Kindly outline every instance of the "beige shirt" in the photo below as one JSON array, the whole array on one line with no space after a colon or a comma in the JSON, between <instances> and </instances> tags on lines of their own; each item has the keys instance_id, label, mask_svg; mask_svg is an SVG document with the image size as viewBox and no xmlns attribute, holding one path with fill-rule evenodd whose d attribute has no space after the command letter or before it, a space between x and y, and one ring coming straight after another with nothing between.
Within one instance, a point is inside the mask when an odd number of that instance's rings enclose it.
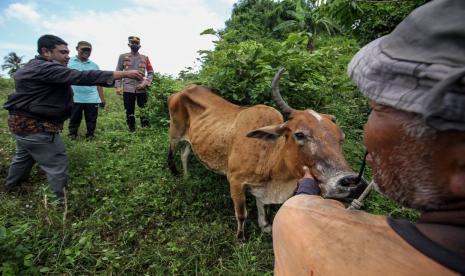
<instances>
[{"instance_id":1,"label":"beige shirt","mask_svg":"<svg viewBox=\"0 0 465 276\"><path fill-rule=\"evenodd\" d=\"M273 244L275 256L275 275L407 275L458 275L417 250L404 240L389 226L386 217L355 210L346 210L339 201L324 199L318 196L304 195L299 195L291 198L283 204L275 217L273 227Z\"/></svg>"}]
</instances>

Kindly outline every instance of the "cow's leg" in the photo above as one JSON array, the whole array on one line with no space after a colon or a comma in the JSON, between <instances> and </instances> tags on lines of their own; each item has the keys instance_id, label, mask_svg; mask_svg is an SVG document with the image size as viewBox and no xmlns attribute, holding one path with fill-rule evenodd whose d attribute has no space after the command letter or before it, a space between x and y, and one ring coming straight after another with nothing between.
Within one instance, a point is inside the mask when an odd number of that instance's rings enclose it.
<instances>
[{"instance_id":1,"label":"cow's leg","mask_svg":"<svg viewBox=\"0 0 465 276\"><path fill-rule=\"evenodd\" d=\"M256 202L258 213L258 224L262 231L267 233L271 233L272 226L271 225L268 221L266 214L265 206L263 202L260 199L256 198Z\"/></svg>"},{"instance_id":2,"label":"cow's leg","mask_svg":"<svg viewBox=\"0 0 465 276\"><path fill-rule=\"evenodd\" d=\"M175 160L174 156L177 144L179 142L179 138L173 138L170 134L170 147L169 149L167 161L168 161L168 166L170 170L173 175L179 175L179 172L176 167Z\"/></svg>"},{"instance_id":3,"label":"cow's leg","mask_svg":"<svg viewBox=\"0 0 465 276\"><path fill-rule=\"evenodd\" d=\"M245 222L247 215L246 205L245 203L246 199L245 195L245 191L240 182L229 179L230 185L231 195L233 202L235 211L235 215L237 223L237 231L236 235L238 239L243 240L245 239L245 235L244 228Z\"/></svg>"},{"instance_id":4,"label":"cow's leg","mask_svg":"<svg viewBox=\"0 0 465 276\"><path fill-rule=\"evenodd\" d=\"M191 152L191 147L189 143L186 143L186 144L182 151L181 156L182 163L184 175L184 177L187 177L188 175L188 158Z\"/></svg>"},{"instance_id":5,"label":"cow's leg","mask_svg":"<svg viewBox=\"0 0 465 276\"><path fill-rule=\"evenodd\" d=\"M179 175L179 172L176 167L174 155L175 155L177 145L178 145L185 132L185 125L181 122L183 121L176 120L177 116L172 116L171 111L170 109L170 118L169 139L170 146L168 156L168 165L170 170L173 175Z\"/></svg>"}]
</instances>

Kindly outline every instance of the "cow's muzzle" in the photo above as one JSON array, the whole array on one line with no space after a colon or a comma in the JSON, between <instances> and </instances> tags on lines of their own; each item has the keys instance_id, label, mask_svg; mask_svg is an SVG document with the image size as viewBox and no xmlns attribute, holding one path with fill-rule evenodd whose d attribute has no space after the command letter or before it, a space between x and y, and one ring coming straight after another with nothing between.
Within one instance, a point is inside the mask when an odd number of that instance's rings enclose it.
<instances>
[{"instance_id":1,"label":"cow's muzzle","mask_svg":"<svg viewBox=\"0 0 465 276\"><path fill-rule=\"evenodd\" d=\"M322 195L326 198L330 198L339 200L347 202L357 198L363 193L368 184L364 179L354 174L345 174L345 175L332 178L322 187L323 193Z\"/></svg>"},{"instance_id":2,"label":"cow's muzzle","mask_svg":"<svg viewBox=\"0 0 465 276\"><path fill-rule=\"evenodd\" d=\"M347 199L351 200L354 199L358 198L363 192L366 188L368 184L364 179L359 177L359 176L350 175L342 178L338 181L336 185L347 189L348 194Z\"/></svg>"}]
</instances>

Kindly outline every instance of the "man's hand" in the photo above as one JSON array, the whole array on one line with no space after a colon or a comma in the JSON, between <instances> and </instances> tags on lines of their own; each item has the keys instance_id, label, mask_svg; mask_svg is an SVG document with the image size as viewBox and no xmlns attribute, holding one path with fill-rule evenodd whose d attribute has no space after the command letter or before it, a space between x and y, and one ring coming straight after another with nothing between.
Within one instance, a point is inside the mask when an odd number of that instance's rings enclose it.
<instances>
[{"instance_id":1,"label":"man's hand","mask_svg":"<svg viewBox=\"0 0 465 276\"><path fill-rule=\"evenodd\" d=\"M116 89L115 87L115 91L117 95L121 96L123 93L122 88L121 87L117 87Z\"/></svg>"},{"instance_id":2,"label":"man's hand","mask_svg":"<svg viewBox=\"0 0 465 276\"><path fill-rule=\"evenodd\" d=\"M298 194L319 195L321 191L320 190L318 183L315 179L313 175L311 174L310 170L307 166L303 166L304 176L298 181L298 185L296 193L296 195Z\"/></svg>"},{"instance_id":3,"label":"man's hand","mask_svg":"<svg viewBox=\"0 0 465 276\"><path fill-rule=\"evenodd\" d=\"M146 86L145 82L142 83L137 85L136 88L138 90L143 90Z\"/></svg>"},{"instance_id":4,"label":"man's hand","mask_svg":"<svg viewBox=\"0 0 465 276\"><path fill-rule=\"evenodd\" d=\"M302 180L303 178L307 178L314 179L313 175L311 174L310 170L307 166L303 166L304 176L303 175Z\"/></svg>"},{"instance_id":5,"label":"man's hand","mask_svg":"<svg viewBox=\"0 0 465 276\"><path fill-rule=\"evenodd\" d=\"M103 108L105 108L106 102L105 101L101 101L101 103L99 103L99 108L105 109Z\"/></svg>"},{"instance_id":6,"label":"man's hand","mask_svg":"<svg viewBox=\"0 0 465 276\"><path fill-rule=\"evenodd\" d=\"M140 80L143 80L144 76L145 75L138 70L128 70L123 72L123 76L124 78L128 78Z\"/></svg>"}]
</instances>

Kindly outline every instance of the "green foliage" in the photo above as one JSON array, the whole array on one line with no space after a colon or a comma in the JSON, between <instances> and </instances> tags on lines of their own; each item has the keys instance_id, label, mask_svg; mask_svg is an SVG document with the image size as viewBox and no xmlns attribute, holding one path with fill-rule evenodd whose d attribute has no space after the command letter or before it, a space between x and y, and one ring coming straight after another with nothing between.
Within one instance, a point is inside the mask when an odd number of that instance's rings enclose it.
<instances>
[{"instance_id":1,"label":"green foliage","mask_svg":"<svg viewBox=\"0 0 465 276\"><path fill-rule=\"evenodd\" d=\"M363 1L353 0L335 0L323 6L319 9L319 13L334 19L342 29L356 37L362 45L389 33L414 9L425 3L425 0L388 1L375 1L367 0Z\"/></svg>"},{"instance_id":2,"label":"green foliage","mask_svg":"<svg viewBox=\"0 0 465 276\"><path fill-rule=\"evenodd\" d=\"M12 79L0 78L0 91L4 91L4 93L12 93L14 88L14 81Z\"/></svg>"},{"instance_id":3,"label":"green foliage","mask_svg":"<svg viewBox=\"0 0 465 276\"><path fill-rule=\"evenodd\" d=\"M270 39L281 39L286 37L286 32L273 32L273 30L280 22L293 19L291 18L293 17L286 13L287 10L295 10L295 5L294 1L286 0L279 2L268 0L242 0L235 3L232 13L231 18L225 22L226 28L219 32L221 39L228 43L237 43L248 40L261 41L266 41Z\"/></svg>"},{"instance_id":4,"label":"green foliage","mask_svg":"<svg viewBox=\"0 0 465 276\"><path fill-rule=\"evenodd\" d=\"M156 122L156 125L163 126L169 126L169 117L167 104L167 100L170 95L181 90L185 84L183 83L172 79L172 78L155 73L153 80L152 85L149 90L150 100L145 111L152 122L153 121Z\"/></svg>"}]
</instances>

